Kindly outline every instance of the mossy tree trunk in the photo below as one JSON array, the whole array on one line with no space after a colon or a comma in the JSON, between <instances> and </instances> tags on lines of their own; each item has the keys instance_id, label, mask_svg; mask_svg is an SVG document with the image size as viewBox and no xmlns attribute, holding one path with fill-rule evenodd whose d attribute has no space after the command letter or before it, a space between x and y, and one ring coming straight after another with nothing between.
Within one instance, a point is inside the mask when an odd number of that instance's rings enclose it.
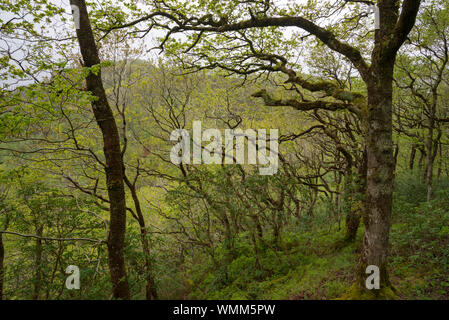
<instances>
[{"instance_id":1,"label":"mossy tree trunk","mask_svg":"<svg viewBox=\"0 0 449 320\"><path fill-rule=\"evenodd\" d=\"M413 172L417 148L415 144L414 143L411 147L411 149L409 161L409 168L410 172Z\"/></svg>"},{"instance_id":2,"label":"mossy tree trunk","mask_svg":"<svg viewBox=\"0 0 449 320\"><path fill-rule=\"evenodd\" d=\"M148 233L145 220L139 198L138 197L136 185L136 179L132 183L125 174L125 182L129 189L131 193L135 207L136 211L134 217L137 221L139 225L140 231L142 250L144 255L145 263L146 290L146 300L158 300L158 295L154 277L153 264L151 258L150 244L148 238Z\"/></svg>"},{"instance_id":3,"label":"mossy tree trunk","mask_svg":"<svg viewBox=\"0 0 449 320\"><path fill-rule=\"evenodd\" d=\"M86 79L87 90L91 92L96 99L92 103L93 112L97 123L101 131L103 139L103 147L106 163L105 170L108 196L110 205L110 224L107 244L108 248L108 260L113 290L113 297L116 299L129 299L130 297L124 255L124 244L126 228L126 207L124 181L124 166L121 149L119 133L113 113L106 96L100 70L97 72L90 72ZM83 59L84 66L89 68L100 65L100 60L98 51L89 18L85 0L71 0L70 4L78 7L79 11L80 25L80 29L77 29L77 36Z\"/></svg>"},{"instance_id":4,"label":"mossy tree trunk","mask_svg":"<svg viewBox=\"0 0 449 320\"><path fill-rule=\"evenodd\" d=\"M350 190L344 192L349 192L350 195L349 208L346 208L347 210L345 221L346 226L345 235L345 240L353 242L356 238L362 215L364 193L366 189L367 161L367 153L365 149L358 164L357 171L354 176L350 171L351 177L349 180L350 185L346 187L346 177L345 180L345 188Z\"/></svg>"},{"instance_id":5,"label":"mossy tree trunk","mask_svg":"<svg viewBox=\"0 0 449 320\"><path fill-rule=\"evenodd\" d=\"M34 262L35 272L33 284L33 294L32 299L35 300L39 300L40 293L42 285L42 257L43 249L42 242L43 230L43 226L39 226L36 231L36 234L38 238L36 239L35 252L35 257Z\"/></svg>"},{"instance_id":6,"label":"mossy tree trunk","mask_svg":"<svg viewBox=\"0 0 449 320\"><path fill-rule=\"evenodd\" d=\"M0 233L0 300L3 300L3 293L4 275L4 258L5 254L3 240L3 235L4 234Z\"/></svg>"},{"instance_id":7,"label":"mossy tree trunk","mask_svg":"<svg viewBox=\"0 0 449 320\"><path fill-rule=\"evenodd\" d=\"M356 284L361 292L368 293L377 298L386 298L385 292L392 291L387 266L389 235L391 223L392 201L394 182L394 158L392 132L392 114L393 74L397 53L415 23L420 1L408 1L404 2L401 15L399 15L399 1L384 0L378 2L380 14L380 29L375 31L375 46L372 53L370 72L364 78L368 91L368 104L365 117L366 137L365 142L367 154L367 175L363 217L365 229L362 251L360 256ZM380 289L369 290L366 286L366 268L371 265L379 268L380 276Z\"/></svg>"},{"instance_id":8,"label":"mossy tree trunk","mask_svg":"<svg viewBox=\"0 0 449 320\"><path fill-rule=\"evenodd\" d=\"M344 183L344 201L345 223L346 228L345 231L345 241L349 241L351 242L355 240L360 221L360 217L357 212L353 210L354 195L353 174L352 170L346 170L345 174Z\"/></svg>"},{"instance_id":9,"label":"mossy tree trunk","mask_svg":"<svg viewBox=\"0 0 449 320\"><path fill-rule=\"evenodd\" d=\"M369 115L369 124L367 138L367 157L368 163L367 184L365 201L364 218L365 231L363 241L363 247L360 259L360 275L362 275L362 288L364 288L366 275L365 272L367 266L372 265L377 266L380 271L380 276L381 286L390 286L387 268L387 258L389 234L391 219L394 163L393 150L391 118L392 96L392 78L387 77L380 87L369 88L370 93L369 98L369 104L372 109Z\"/></svg>"},{"instance_id":10,"label":"mossy tree trunk","mask_svg":"<svg viewBox=\"0 0 449 320\"><path fill-rule=\"evenodd\" d=\"M436 84L432 89L433 93L433 98L430 104L430 108L428 118L428 128L426 146L427 155L426 156L426 164L425 179L427 190L427 194L426 198L428 202L432 199L433 187L433 175L435 160L438 154L439 144L442 134L441 129L437 127L437 124L435 120L436 116L438 94L437 92L438 88ZM433 137L436 130L437 132L437 137Z\"/></svg>"}]
</instances>

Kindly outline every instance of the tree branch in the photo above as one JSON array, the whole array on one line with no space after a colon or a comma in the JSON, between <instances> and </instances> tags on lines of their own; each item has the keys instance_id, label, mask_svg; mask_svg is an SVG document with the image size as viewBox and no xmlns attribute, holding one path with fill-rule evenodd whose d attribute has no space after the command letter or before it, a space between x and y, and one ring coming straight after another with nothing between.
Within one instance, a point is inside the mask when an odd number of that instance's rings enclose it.
<instances>
[{"instance_id":1,"label":"tree branch","mask_svg":"<svg viewBox=\"0 0 449 320\"><path fill-rule=\"evenodd\" d=\"M416 18L421 4L421 0L404 0L401 13L397 23L393 31L393 36L391 40L387 43L386 48L386 56L389 57L394 56L405 41L408 35L412 29L415 24Z\"/></svg>"},{"instance_id":2,"label":"tree branch","mask_svg":"<svg viewBox=\"0 0 449 320\"><path fill-rule=\"evenodd\" d=\"M295 99L279 99L277 100L270 96L265 89L262 90L251 95L254 97L262 98L267 106L287 106L292 107L297 110L303 111L307 111L319 109L331 111L344 110L348 110L360 116L360 110L351 104L319 100L315 101L299 101Z\"/></svg>"},{"instance_id":3,"label":"tree branch","mask_svg":"<svg viewBox=\"0 0 449 320\"><path fill-rule=\"evenodd\" d=\"M291 16L281 17L252 17L251 19L233 23L228 23L227 19L221 19L218 21L214 21L212 15L208 14L200 18L188 18L183 16L179 19L172 14L165 12L155 12L147 16L126 24L109 28L106 32L116 29L120 29L129 27L145 21L151 20L159 16L167 18L177 25L173 27L164 26L169 30L170 34L184 31L211 32L223 33L226 32L244 30L254 28L277 27L298 27L314 35L331 49L345 56L353 63L364 79L368 79L369 75L369 67L358 49L351 46L338 40L333 33L317 25L311 21L302 17L295 17Z\"/></svg>"}]
</instances>

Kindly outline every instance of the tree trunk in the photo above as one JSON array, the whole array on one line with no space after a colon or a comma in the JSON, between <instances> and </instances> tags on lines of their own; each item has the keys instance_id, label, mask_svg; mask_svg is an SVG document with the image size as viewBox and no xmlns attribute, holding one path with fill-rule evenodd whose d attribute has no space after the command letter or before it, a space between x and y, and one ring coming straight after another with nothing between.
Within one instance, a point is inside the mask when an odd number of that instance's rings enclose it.
<instances>
[{"instance_id":1,"label":"tree trunk","mask_svg":"<svg viewBox=\"0 0 449 320\"><path fill-rule=\"evenodd\" d=\"M124 173L124 166L121 151L119 135L117 127L113 113L107 99L101 76L101 69L97 72L90 72L86 78L87 90L91 92L97 98L92 103L92 108L96 121L100 128L103 136L104 152L106 163L106 176L107 188L110 205L110 226L108 240L108 256L109 266L113 288L113 297L116 299L129 299L130 297L124 258L124 243L126 228L126 211L125 192L123 179ZM77 29L77 36L83 58L85 68L100 65L100 59L89 19L85 0L70 0L71 5L76 5L79 9L80 23L80 29Z\"/></svg>"},{"instance_id":2,"label":"tree trunk","mask_svg":"<svg viewBox=\"0 0 449 320\"><path fill-rule=\"evenodd\" d=\"M385 289L391 288L387 268L387 261L389 234L391 222L392 199L394 179L394 162L392 132L392 80L394 61L391 61L389 65L380 65L374 66L373 71L377 76L376 82L368 86L368 102L369 112L368 116L366 145L367 153L367 180L363 219L365 230L362 250L359 263L359 271L358 284L362 291L366 291L367 267L372 265L378 267L380 272L380 289L372 292L377 297L384 297Z\"/></svg>"},{"instance_id":3,"label":"tree trunk","mask_svg":"<svg viewBox=\"0 0 449 320\"><path fill-rule=\"evenodd\" d=\"M423 176L422 171L423 173L423 167L424 159L426 156L426 154L423 148L421 148L419 149L420 153L420 156L418 164L419 169L418 171L418 175L421 182L423 180L421 180Z\"/></svg>"},{"instance_id":4,"label":"tree trunk","mask_svg":"<svg viewBox=\"0 0 449 320\"><path fill-rule=\"evenodd\" d=\"M360 221L360 217L357 212L353 210L354 197L355 193L354 192L353 173L350 167L345 173L344 184L344 195L345 227L346 225L344 241L352 242L355 240Z\"/></svg>"},{"instance_id":5,"label":"tree trunk","mask_svg":"<svg viewBox=\"0 0 449 320\"><path fill-rule=\"evenodd\" d=\"M127 185L130 190L135 206L137 217L136 216L140 229L141 241L142 249L144 254L145 262L146 290L146 300L158 300L158 296L153 274L150 247L148 239L148 234L145 221L137 193L136 186L130 182L125 174L125 181Z\"/></svg>"},{"instance_id":6,"label":"tree trunk","mask_svg":"<svg viewBox=\"0 0 449 320\"><path fill-rule=\"evenodd\" d=\"M435 118L436 106L435 102L430 105L430 112L428 120L428 134L426 144L426 150L427 154L426 161L426 168L425 179L427 190L427 203L431 200L432 195L433 179L433 173L434 161L435 157L433 156L434 152L434 138L433 138L435 127Z\"/></svg>"},{"instance_id":7,"label":"tree trunk","mask_svg":"<svg viewBox=\"0 0 449 320\"><path fill-rule=\"evenodd\" d=\"M34 287L34 289L32 299L35 300L39 300L40 290L41 289L42 273L41 267L42 263L42 253L43 249L42 244L42 239L38 238L37 240L36 238L35 256L34 267L35 265ZM43 236L43 226L40 226L37 230L36 234L39 238Z\"/></svg>"},{"instance_id":8,"label":"tree trunk","mask_svg":"<svg viewBox=\"0 0 449 320\"><path fill-rule=\"evenodd\" d=\"M141 241L144 254L145 258L146 282L146 300L158 300L158 297L156 285L154 279L150 252L150 248L147 236L147 231L144 223L140 226L141 232Z\"/></svg>"},{"instance_id":9,"label":"tree trunk","mask_svg":"<svg viewBox=\"0 0 449 320\"><path fill-rule=\"evenodd\" d=\"M415 159L416 155L416 146L414 145L412 145L411 150L409 164L409 169L412 173L413 172Z\"/></svg>"},{"instance_id":10,"label":"tree trunk","mask_svg":"<svg viewBox=\"0 0 449 320\"><path fill-rule=\"evenodd\" d=\"M345 240L350 241L355 241L357 233L359 227L362 214L362 205L366 186L367 164L367 153L365 149L363 155L361 161L358 165L357 171L357 175L355 181L355 186L353 181L351 181L352 186L350 206L349 210L346 216L346 229Z\"/></svg>"},{"instance_id":11,"label":"tree trunk","mask_svg":"<svg viewBox=\"0 0 449 320\"><path fill-rule=\"evenodd\" d=\"M223 218L225 229L225 239L224 243L225 251L225 262L227 268L232 262L234 258L233 250L234 248L234 244L233 235L230 223L228 218L225 212L223 214Z\"/></svg>"},{"instance_id":12,"label":"tree trunk","mask_svg":"<svg viewBox=\"0 0 449 320\"><path fill-rule=\"evenodd\" d=\"M234 259L234 241L233 234L229 220L225 212L222 213L222 218L224 223L225 229L225 233L224 235L225 237L223 245L225 251L224 260L224 265L223 267L225 271L225 284L227 284L229 279L229 268L231 264Z\"/></svg>"},{"instance_id":13,"label":"tree trunk","mask_svg":"<svg viewBox=\"0 0 449 320\"><path fill-rule=\"evenodd\" d=\"M396 171L398 160L398 159L400 148L398 143L395 147L394 156L394 166L393 171L396 172Z\"/></svg>"},{"instance_id":14,"label":"tree trunk","mask_svg":"<svg viewBox=\"0 0 449 320\"><path fill-rule=\"evenodd\" d=\"M5 255L3 240L3 235L4 234L0 233L0 300L3 300L3 294L4 276L4 253Z\"/></svg>"},{"instance_id":15,"label":"tree trunk","mask_svg":"<svg viewBox=\"0 0 449 320\"><path fill-rule=\"evenodd\" d=\"M358 294L358 298L391 298L395 296L389 278L387 267L388 245L391 220L394 180L394 161L392 131L392 116L393 74L397 52L404 42L415 23L420 4L420 0L402 2L402 12L399 13L400 1L383 0L378 2L380 17L380 28L375 31L375 44L371 57L371 64L369 73L363 75L368 91L368 103L364 118L365 136L365 142L367 153L367 181L363 214L363 219L365 230L362 249L359 260L359 269L357 275L356 287ZM368 266L378 267L380 288L368 288L367 284L368 276L366 272Z\"/></svg>"},{"instance_id":16,"label":"tree trunk","mask_svg":"<svg viewBox=\"0 0 449 320\"><path fill-rule=\"evenodd\" d=\"M441 177L443 161L442 144L440 140L439 145L439 162L437 176L438 182L442 181L441 180Z\"/></svg>"}]
</instances>

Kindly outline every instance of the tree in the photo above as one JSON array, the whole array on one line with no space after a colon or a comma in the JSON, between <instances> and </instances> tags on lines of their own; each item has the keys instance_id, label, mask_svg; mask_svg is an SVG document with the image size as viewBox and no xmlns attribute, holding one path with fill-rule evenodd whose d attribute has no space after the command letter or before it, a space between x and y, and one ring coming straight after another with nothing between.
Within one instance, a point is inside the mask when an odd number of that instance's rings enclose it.
<instances>
[{"instance_id":1,"label":"tree","mask_svg":"<svg viewBox=\"0 0 449 320\"><path fill-rule=\"evenodd\" d=\"M29 169L22 167L13 170L2 177L0 188L7 191L2 198L2 209L0 213L1 229L0 234L9 252L5 256L7 268L3 268L4 283L4 296L8 298L20 296L35 300L56 298L70 296L69 291L64 293L66 273L65 268L69 265L76 264L86 272L83 280L86 282L82 290L86 295L91 286L87 283L94 277L103 259L98 259L98 263L93 266L95 273L90 273L92 268L90 259L95 258L95 253L99 255L107 241L104 231L106 224L95 211L94 204L85 197L78 197L71 194L64 194L60 184L63 180L46 175L32 173ZM24 274L23 269L31 270Z\"/></svg>"},{"instance_id":2,"label":"tree","mask_svg":"<svg viewBox=\"0 0 449 320\"><path fill-rule=\"evenodd\" d=\"M186 65L201 69L221 68L231 73L244 76L263 72L284 74L287 78L286 82L297 88L311 92L323 92L328 99L321 98L313 101L302 98L276 99L264 90L253 95L263 99L266 105L279 107L286 106L302 111L321 109L330 111L349 110L359 116L365 128L365 146L367 154L367 175L363 217L365 231L355 287L356 293L365 292L365 269L371 264L380 268L381 290L374 290L374 296L387 296L391 287L387 269L388 243L391 218L394 162L392 132L392 114L393 74L397 53L414 25L421 1L417 0L406 0L402 2L395 0L378 0L377 4L380 14L379 29L375 29L374 44L370 53L371 61L367 63L366 56L356 46L338 39L346 32L356 36L358 20L363 14L360 1L346 1L335 6L327 4L302 6L297 4L285 9L280 8L270 1L255 1L203 1L198 4L178 1L153 1L153 12L145 16L138 10L136 20L128 22L119 19L105 31L121 28L136 28L143 33L157 27L168 30L160 48L168 47L184 58ZM295 65L288 62L294 53L286 51L288 44L298 44L295 39L283 44L272 39L283 37L278 29L282 27L292 27L303 31L303 37L311 35L332 50L347 58L358 72L366 86L367 96L366 103L359 95L340 88L330 81L314 82L302 78L300 73L294 70ZM321 15L331 14L333 9L346 17L340 20L340 29L336 24L321 28ZM184 32L190 41L181 45L172 35ZM144 23L148 24L139 28Z\"/></svg>"},{"instance_id":3,"label":"tree","mask_svg":"<svg viewBox=\"0 0 449 320\"><path fill-rule=\"evenodd\" d=\"M0 186L0 208L1 206L0 212L2 220L2 224L0 227L1 232L7 230L9 222L9 215L8 211L9 209L7 205L7 200L8 188L3 185L3 182ZM3 233L0 233L0 300L3 300L3 293L5 273L4 261L5 255L5 247L3 241ZM2 175L0 177L1 180L5 179Z\"/></svg>"},{"instance_id":4,"label":"tree","mask_svg":"<svg viewBox=\"0 0 449 320\"><path fill-rule=\"evenodd\" d=\"M101 130L103 137L103 141L104 153L106 161L106 181L110 207L110 227L108 241L109 266L111 274L111 280L113 284L113 296L117 299L129 299L130 296L125 266L124 251L124 240L126 229L126 205L124 181L124 166L119 134L115 119L111 108L107 99L101 76L101 71L100 60L97 47L88 14L86 4L84 0L71 0L70 3L79 9L80 27L77 31L77 36L81 51L84 67L91 69L86 79L87 90L91 92L96 99L92 103L92 107L97 123Z\"/></svg>"}]
</instances>

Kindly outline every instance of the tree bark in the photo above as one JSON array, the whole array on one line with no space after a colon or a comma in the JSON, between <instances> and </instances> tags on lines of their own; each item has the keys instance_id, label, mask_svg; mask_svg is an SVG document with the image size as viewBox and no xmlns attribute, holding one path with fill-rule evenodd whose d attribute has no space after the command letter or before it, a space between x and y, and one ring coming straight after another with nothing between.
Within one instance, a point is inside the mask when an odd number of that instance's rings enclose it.
<instances>
[{"instance_id":1,"label":"tree bark","mask_svg":"<svg viewBox=\"0 0 449 320\"><path fill-rule=\"evenodd\" d=\"M135 217L139 225L140 230L142 250L143 250L145 261L146 290L146 300L158 300L158 295L156 286L154 278L150 251L150 247L148 239L148 233L146 227L145 219L141 208L140 201L138 197L136 187L125 175L125 181L128 187L131 192L135 207L137 216Z\"/></svg>"},{"instance_id":2,"label":"tree bark","mask_svg":"<svg viewBox=\"0 0 449 320\"><path fill-rule=\"evenodd\" d=\"M412 173L413 172L415 159L416 155L416 146L414 145L412 145L411 150L409 162L409 169Z\"/></svg>"},{"instance_id":3,"label":"tree bark","mask_svg":"<svg viewBox=\"0 0 449 320\"><path fill-rule=\"evenodd\" d=\"M35 300L39 300L40 290L41 290L42 272L41 268L42 262L42 253L43 249L42 245L42 241L41 237L43 236L43 226L40 226L36 231L36 235L41 238L36 238L35 256L34 267L35 265L34 287L34 289L32 299Z\"/></svg>"},{"instance_id":4,"label":"tree bark","mask_svg":"<svg viewBox=\"0 0 449 320\"><path fill-rule=\"evenodd\" d=\"M365 231L363 241L363 247L360 260L361 287L365 289L366 267L372 265L377 266L380 271L380 284L382 288L390 286L389 278L387 270L387 256L392 204L394 163L392 133L392 77L384 76L384 80L379 81L380 85L369 88L369 105L372 109L369 115L367 138L367 157L368 163L367 182L364 219ZM393 67L388 74L392 76Z\"/></svg>"},{"instance_id":5,"label":"tree bark","mask_svg":"<svg viewBox=\"0 0 449 320\"><path fill-rule=\"evenodd\" d=\"M367 154L366 150L364 150L361 161L362 162L358 164L356 177L355 182L351 181L352 186L351 189L351 198L349 211L347 212L345 224L346 224L346 229L345 240L350 241L354 241L356 237L362 215L362 206L358 204L363 203L364 193L366 189L367 162Z\"/></svg>"},{"instance_id":6,"label":"tree bark","mask_svg":"<svg viewBox=\"0 0 449 320\"><path fill-rule=\"evenodd\" d=\"M355 193L353 179L353 173L350 167L345 173L344 184L344 195L345 223L346 228L345 231L345 235L344 240L347 241L352 242L355 240L360 221L360 217L357 212L353 210L353 206Z\"/></svg>"},{"instance_id":7,"label":"tree bark","mask_svg":"<svg viewBox=\"0 0 449 320\"><path fill-rule=\"evenodd\" d=\"M426 163L426 174L425 179L427 190L427 194L426 198L428 203L431 199L432 195L433 179L434 155L434 137L433 139L435 128L436 101L432 101L434 102L430 105L430 113L428 119L428 129L426 145L427 152Z\"/></svg>"},{"instance_id":8,"label":"tree bark","mask_svg":"<svg viewBox=\"0 0 449 320\"><path fill-rule=\"evenodd\" d=\"M92 103L92 108L96 121L100 128L103 138L103 146L106 163L106 177L107 189L110 205L110 226L108 238L108 259L111 278L113 289L113 297L116 299L130 299L124 255L124 243L126 228L126 208L124 182L124 166L121 151L119 134L114 116L111 108L107 99L101 76L101 68L96 72L90 72L86 78L87 90L91 92L97 98ZM100 64L100 60L97 47L89 19L85 0L70 0L71 5L76 5L79 9L80 23L80 29L77 29L77 36L81 51L85 67L92 67Z\"/></svg>"},{"instance_id":9,"label":"tree bark","mask_svg":"<svg viewBox=\"0 0 449 320\"><path fill-rule=\"evenodd\" d=\"M0 233L0 300L3 300L3 295L4 277L4 256L5 254L3 240L3 235L4 234Z\"/></svg>"},{"instance_id":10,"label":"tree bark","mask_svg":"<svg viewBox=\"0 0 449 320\"><path fill-rule=\"evenodd\" d=\"M394 183L394 161L392 131L392 116L393 74L397 52L404 42L415 23L420 4L420 0L414 1L404 0L402 7L402 11L399 15L399 1L385 0L378 2L380 14L380 29L375 31L375 45L371 57L371 65L369 74L364 77L368 92L368 104L365 117L367 161L367 181L363 217L365 228L362 251L359 260L359 270L356 285L360 286L357 290L376 298L390 298L394 295L388 274L387 263L389 235L391 223L392 203ZM369 290L366 285L367 276L366 271L368 266L376 266L379 270L380 289Z\"/></svg>"},{"instance_id":11,"label":"tree bark","mask_svg":"<svg viewBox=\"0 0 449 320\"><path fill-rule=\"evenodd\" d=\"M400 149L399 144L396 144L394 150L394 166L393 171L396 172L397 165L398 161L398 158Z\"/></svg>"},{"instance_id":12,"label":"tree bark","mask_svg":"<svg viewBox=\"0 0 449 320\"><path fill-rule=\"evenodd\" d=\"M437 176L438 182L442 181L441 180L442 167L443 163L443 159L442 144L440 140L439 145L439 162Z\"/></svg>"}]
</instances>

